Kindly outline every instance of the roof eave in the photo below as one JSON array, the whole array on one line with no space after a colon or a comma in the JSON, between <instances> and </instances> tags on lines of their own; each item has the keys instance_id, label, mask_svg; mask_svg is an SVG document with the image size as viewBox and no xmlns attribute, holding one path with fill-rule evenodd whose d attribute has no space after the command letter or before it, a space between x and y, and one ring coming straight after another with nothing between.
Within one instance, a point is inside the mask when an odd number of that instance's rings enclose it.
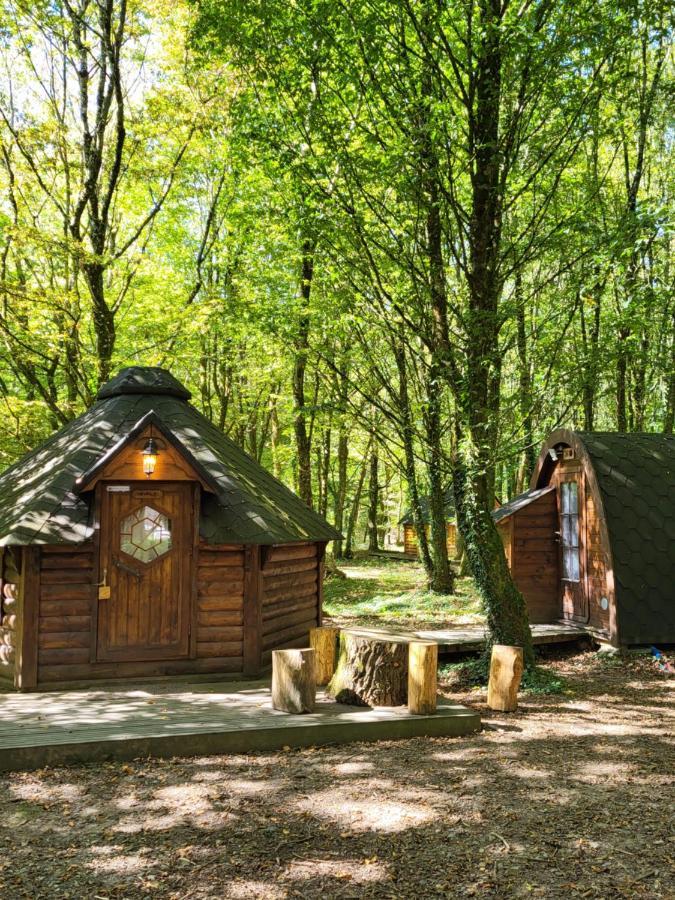
<instances>
[{"instance_id":1,"label":"roof eave","mask_svg":"<svg viewBox=\"0 0 675 900\"><path fill-rule=\"evenodd\" d=\"M117 442L76 480L73 489L78 494L86 491L91 483L120 451L138 437L145 429L151 425L166 439L187 462L217 497L220 493L220 488L212 476L185 446L166 426L154 410L150 411L140 418L130 431Z\"/></svg>"}]
</instances>

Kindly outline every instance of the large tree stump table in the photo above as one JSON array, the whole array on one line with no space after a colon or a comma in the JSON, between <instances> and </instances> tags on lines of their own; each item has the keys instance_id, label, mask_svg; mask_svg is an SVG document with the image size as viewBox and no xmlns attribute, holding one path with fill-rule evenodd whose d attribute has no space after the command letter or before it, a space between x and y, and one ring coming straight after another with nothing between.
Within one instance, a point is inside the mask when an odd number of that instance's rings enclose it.
<instances>
[{"instance_id":1,"label":"large tree stump table","mask_svg":"<svg viewBox=\"0 0 675 900\"><path fill-rule=\"evenodd\" d=\"M339 655L335 672L327 688L327 693L339 703L369 707L405 705L408 701L410 656L409 652L411 645L427 644L414 636L381 630L347 629L340 632ZM422 703L428 708L432 705L426 684ZM427 667L435 660L435 654L430 654L424 659ZM413 665L417 665L418 656L412 653ZM435 697L435 681L432 689Z\"/></svg>"}]
</instances>

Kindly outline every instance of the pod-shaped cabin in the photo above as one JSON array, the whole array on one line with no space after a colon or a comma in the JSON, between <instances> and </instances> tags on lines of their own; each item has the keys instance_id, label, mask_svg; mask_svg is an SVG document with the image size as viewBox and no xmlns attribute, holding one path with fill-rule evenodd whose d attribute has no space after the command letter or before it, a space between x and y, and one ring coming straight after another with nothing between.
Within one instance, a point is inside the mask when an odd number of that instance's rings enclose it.
<instances>
[{"instance_id":1,"label":"pod-shaped cabin","mask_svg":"<svg viewBox=\"0 0 675 900\"><path fill-rule=\"evenodd\" d=\"M562 429L553 432L543 446L528 491L494 512L514 580L525 597L531 623L564 622L579 624L614 646L675 643L675 436L658 434L580 433Z\"/></svg>"},{"instance_id":2,"label":"pod-shaped cabin","mask_svg":"<svg viewBox=\"0 0 675 900\"><path fill-rule=\"evenodd\" d=\"M189 404L190 393L164 369L135 367L126 369L100 390L94 406L0 476L0 677L25 691L105 679L208 674L255 676L270 665L272 649L307 645L309 628L320 624L324 550L337 532Z\"/></svg>"}]
</instances>

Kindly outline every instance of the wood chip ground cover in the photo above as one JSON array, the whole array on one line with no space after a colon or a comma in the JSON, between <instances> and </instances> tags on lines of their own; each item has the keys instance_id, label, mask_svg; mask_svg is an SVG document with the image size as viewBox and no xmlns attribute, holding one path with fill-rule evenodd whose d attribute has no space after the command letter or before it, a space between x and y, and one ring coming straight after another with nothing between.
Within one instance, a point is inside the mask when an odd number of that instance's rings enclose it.
<instances>
[{"instance_id":1,"label":"wood chip ground cover","mask_svg":"<svg viewBox=\"0 0 675 900\"><path fill-rule=\"evenodd\" d=\"M674 897L674 681L659 673L648 658L606 662L595 653L579 653L550 663L565 679L567 694L526 697L518 714L490 714L484 707L484 693L451 694L478 707L484 716L484 732L468 739L424 739L239 756L135 762L14 774L0 779L0 894L3 898L120 900L124 898L320 898L535 897L555 898Z\"/></svg>"}]
</instances>

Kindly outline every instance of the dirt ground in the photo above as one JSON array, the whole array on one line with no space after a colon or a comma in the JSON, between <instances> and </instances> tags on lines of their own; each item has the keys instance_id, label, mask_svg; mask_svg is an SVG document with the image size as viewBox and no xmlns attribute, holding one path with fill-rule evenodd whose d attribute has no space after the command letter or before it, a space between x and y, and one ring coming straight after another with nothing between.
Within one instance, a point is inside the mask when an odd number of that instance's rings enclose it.
<instances>
[{"instance_id":1,"label":"dirt ground","mask_svg":"<svg viewBox=\"0 0 675 900\"><path fill-rule=\"evenodd\" d=\"M478 707L485 716L483 733L470 738L416 740L241 756L151 761L51 770L7 776L0 781L0 898L88 898L321 898L539 897L552 898L675 897L675 703L675 679L658 672L652 660L642 657L625 662L579 653L551 663L565 678L566 694L526 697L518 714L488 714L482 693L455 696Z\"/></svg>"}]
</instances>

